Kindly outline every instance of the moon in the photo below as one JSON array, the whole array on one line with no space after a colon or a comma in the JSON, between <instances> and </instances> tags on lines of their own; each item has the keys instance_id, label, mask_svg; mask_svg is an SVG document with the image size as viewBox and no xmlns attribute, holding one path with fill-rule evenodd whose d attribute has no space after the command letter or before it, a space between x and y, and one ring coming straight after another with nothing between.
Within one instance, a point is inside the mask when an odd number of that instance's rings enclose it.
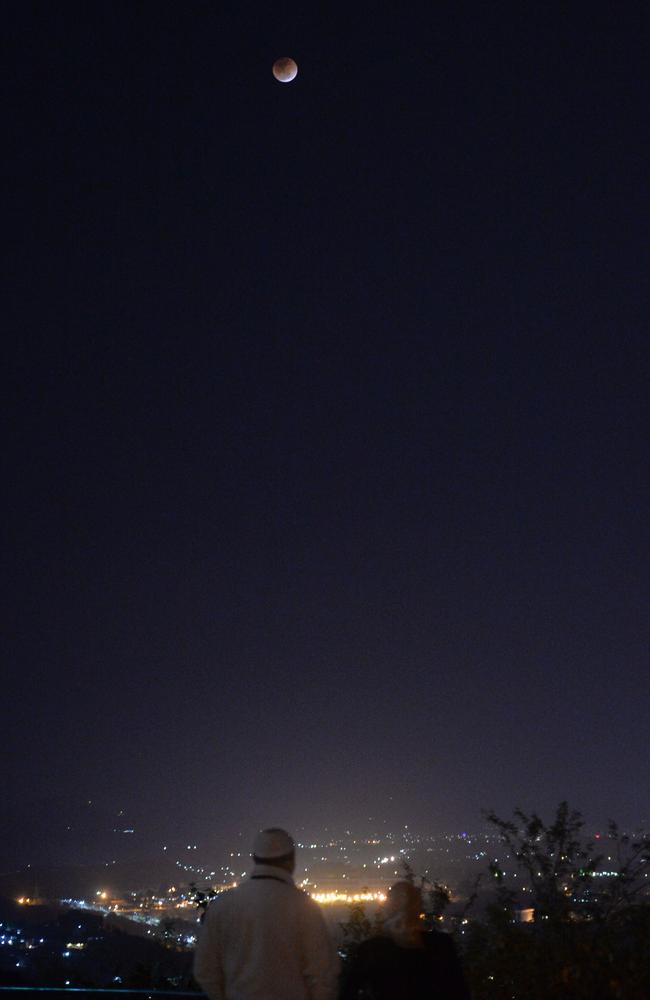
<instances>
[{"instance_id":1,"label":"moon","mask_svg":"<svg viewBox=\"0 0 650 1000\"><path fill-rule=\"evenodd\" d=\"M273 65L273 74L276 80L283 83L288 83L294 80L298 72L298 67L295 61L289 57L283 57L276 60Z\"/></svg>"}]
</instances>

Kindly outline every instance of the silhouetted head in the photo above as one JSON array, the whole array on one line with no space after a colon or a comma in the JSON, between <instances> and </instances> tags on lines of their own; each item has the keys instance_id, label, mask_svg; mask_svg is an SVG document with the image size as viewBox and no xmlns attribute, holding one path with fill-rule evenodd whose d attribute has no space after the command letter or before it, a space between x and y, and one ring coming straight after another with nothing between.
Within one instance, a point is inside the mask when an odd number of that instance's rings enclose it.
<instances>
[{"instance_id":1,"label":"silhouetted head","mask_svg":"<svg viewBox=\"0 0 650 1000\"><path fill-rule=\"evenodd\" d=\"M385 906L386 921L398 922L407 927L411 927L419 924L422 911L422 895L420 889L408 881L398 881L389 889Z\"/></svg>"},{"instance_id":2,"label":"silhouetted head","mask_svg":"<svg viewBox=\"0 0 650 1000\"><path fill-rule=\"evenodd\" d=\"M295 845L291 836L284 830L280 828L267 828L258 833L253 844L253 858L255 863L280 867L291 873L295 867Z\"/></svg>"}]
</instances>

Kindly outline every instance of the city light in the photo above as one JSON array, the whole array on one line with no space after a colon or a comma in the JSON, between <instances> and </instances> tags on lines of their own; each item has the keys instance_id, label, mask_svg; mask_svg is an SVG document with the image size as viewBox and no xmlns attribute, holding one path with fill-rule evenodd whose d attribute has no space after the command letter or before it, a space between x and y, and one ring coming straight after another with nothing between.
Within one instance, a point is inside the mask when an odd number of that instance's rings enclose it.
<instances>
[{"instance_id":1,"label":"city light","mask_svg":"<svg viewBox=\"0 0 650 1000\"><path fill-rule=\"evenodd\" d=\"M331 891L322 893L310 893L311 898L321 905L344 903L348 904L353 903L369 902L382 903L386 901L386 895L381 892L373 892L348 893L337 891Z\"/></svg>"}]
</instances>

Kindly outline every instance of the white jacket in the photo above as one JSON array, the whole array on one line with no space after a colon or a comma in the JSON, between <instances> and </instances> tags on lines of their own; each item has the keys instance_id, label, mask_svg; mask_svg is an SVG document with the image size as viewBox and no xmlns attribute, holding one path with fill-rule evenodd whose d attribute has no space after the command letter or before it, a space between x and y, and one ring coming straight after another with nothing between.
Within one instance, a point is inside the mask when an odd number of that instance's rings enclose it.
<instances>
[{"instance_id":1,"label":"white jacket","mask_svg":"<svg viewBox=\"0 0 650 1000\"><path fill-rule=\"evenodd\" d=\"M217 897L209 907L199 937L194 963L194 977L211 1000L334 1000L337 984L338 960L318 905L305 893L297 889L290 874L283 869L268 865L256 865L247 881Z\"/></svg>"}]
</instances>

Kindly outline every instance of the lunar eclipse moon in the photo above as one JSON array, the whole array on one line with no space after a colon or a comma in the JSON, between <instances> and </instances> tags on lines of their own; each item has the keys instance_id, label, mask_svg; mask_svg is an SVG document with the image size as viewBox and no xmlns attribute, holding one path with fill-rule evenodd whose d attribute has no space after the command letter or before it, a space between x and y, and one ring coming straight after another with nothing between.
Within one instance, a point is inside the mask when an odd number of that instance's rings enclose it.
<instances>
[{"instance_id":1,"label":"lunar eclipse moon","mask_svg":"<svg viewBox=\"0 0 650 1000\"><path fill-rule=\"evenodd\" d=\"M276 80L283 83L287 83L292 81L297 77L298 69L296 62L291 57L283 57L276 60L273 65L273 74Z\"/></svg>"}]
</instances>

